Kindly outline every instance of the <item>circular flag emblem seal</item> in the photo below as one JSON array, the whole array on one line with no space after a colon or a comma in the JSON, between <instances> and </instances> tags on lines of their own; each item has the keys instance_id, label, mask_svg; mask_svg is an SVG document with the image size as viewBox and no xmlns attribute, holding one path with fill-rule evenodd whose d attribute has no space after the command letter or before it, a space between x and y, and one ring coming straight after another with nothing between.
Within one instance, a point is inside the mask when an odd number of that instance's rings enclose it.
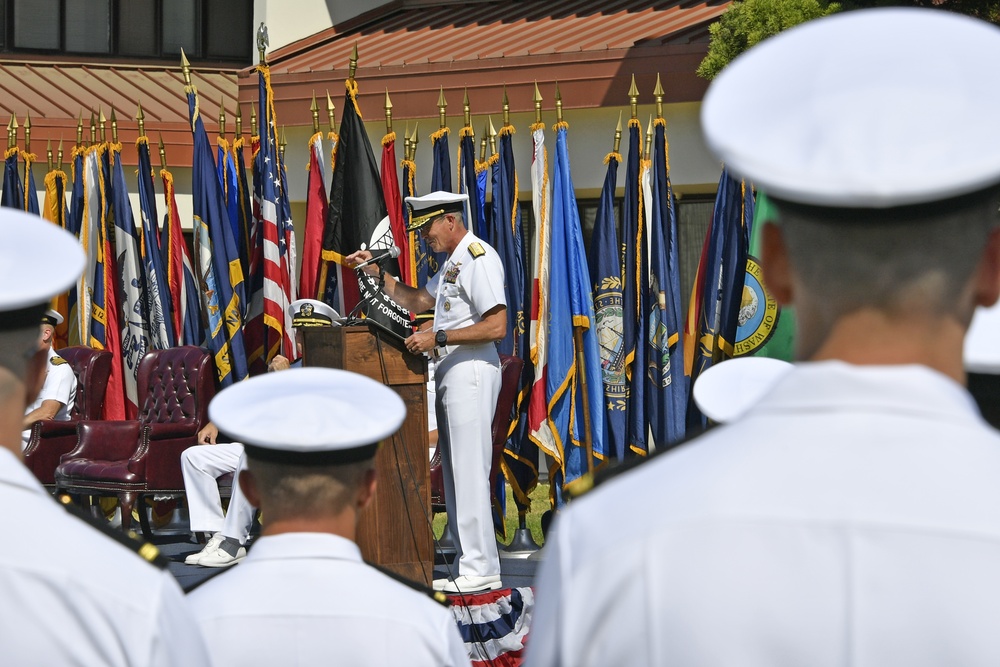
<instances>
[{"instance_id":1,"label":"circular flag emblem seal","mask_svg":"<svg viewBox=\"0 0 1000 667\"><path fill-rule=\"evenodd\" d=\"M770 338L776 327L779 315L778 304L770 293L765 289L762 279L760 266L756 257L748 256L746 274L738 319L738 327L733 356L742 356L752 354Z\"/></svg>"}]
</instances>

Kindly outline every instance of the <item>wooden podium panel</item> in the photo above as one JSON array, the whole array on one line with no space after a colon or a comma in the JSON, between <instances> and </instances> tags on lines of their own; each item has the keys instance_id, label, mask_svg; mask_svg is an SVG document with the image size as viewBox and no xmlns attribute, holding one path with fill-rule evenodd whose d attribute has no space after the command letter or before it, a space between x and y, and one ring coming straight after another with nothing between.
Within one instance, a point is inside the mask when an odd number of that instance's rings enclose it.
<instances>
[{"instance_id":1,"label":"wooden podium panel","mask_svg":"<svg viewBox=\"0 0 1000 667\"><path fill-rule=\"evenodd\" d=\"M407 416L398 434L382 443L375 460L378 479L376 497L360 517L357 538L364 560L387 568L412 580L431 585L434 559L431 519L426 385L427 375L425 357L408 353L402 345L384 334L374 335L366 325L359 326L303 328L303 365L344 369L359 373L389 386L401 396L407 406Z\"/></svg>"}]
</instances>

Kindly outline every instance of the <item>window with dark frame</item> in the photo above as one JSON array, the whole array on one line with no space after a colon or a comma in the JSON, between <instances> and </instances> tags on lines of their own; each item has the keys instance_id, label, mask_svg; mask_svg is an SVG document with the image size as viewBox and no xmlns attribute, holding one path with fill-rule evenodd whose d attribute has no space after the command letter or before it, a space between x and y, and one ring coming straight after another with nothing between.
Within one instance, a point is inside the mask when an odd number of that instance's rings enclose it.
<instances>
[{"instance_id":1,"label":"window with dark frame","mask_svg":"<svg viewBox=\"0 0 1000 667\"><path fill-rule=\"evenodd\" d=\"M175 59L182 49L190 59L229 62L242 65L251 64L253 53L252 0L0 0L0 50L6 52L81 55L87 56L102 55L138 58Z\"/></svg>"}]
</instances>

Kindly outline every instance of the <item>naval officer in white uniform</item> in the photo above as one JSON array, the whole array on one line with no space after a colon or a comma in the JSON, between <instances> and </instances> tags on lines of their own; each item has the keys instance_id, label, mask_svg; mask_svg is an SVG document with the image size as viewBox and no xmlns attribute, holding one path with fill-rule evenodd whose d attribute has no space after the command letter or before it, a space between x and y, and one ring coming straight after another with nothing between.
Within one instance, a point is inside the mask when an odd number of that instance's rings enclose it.
<instances>
[{"instance_id":1,"label":"naval officer in white uniform","mask_svg":"<svg viewBox=\"0 0 1000 667\"><path fill-rule=\"evenodd\" d=\"M492 460L491 427L500 386L500 362L495 343L505 335L507 318L503 266L495 250L466 229L463 218L468 196L435 191L425 196L405 198L411 213L408 231L419 230L433 252L448 252L448 259L422 290L413 288L387 275L384 290L394 301L416 313L434 308L434 330L418 332L407 339L407 348L414 353L431 352L436 360L435 376L438 437L442 458L445 500L457 553L458 571L454 578L435 580L435 588L451 593L495 590L501 586L499 559L491 511L489 479ZM346 258L348 267L372 257L369 251L359 251ZM374 264L363 269L374 275L378 270Z\"/></svg>"},{"instance_id":2,"label":"naval officer in white uniform","mask_svg":"<svg viewBox=\"0 0 1000 667\"><path fill-rule=\"evenodd\" d=\"M215 667L346 665L445 667L470 664L453 615L429 591L417 591L364 563L355 540L359 512L373 499L377 482L373 459L380 444L401 427L407 410L396 392L372 379L347 371L323 368L302 368L250 378L221 391L209 406L211 419L224 431L244 441L249 467L240 474L240 483L250 501L260 507L266 518L261 535L242 564L205 583L189 594L196 619L203 629Z\"/></svg>"},{"instance_id":3,"label":"naval officer in white uniform","mask_svg":"<svg viewBox=\"0 0 1000 667\"><path fill-rule=\"evenodd\" d=\"M39 217L4 208L0 212L0 508L0 632L0 663L7 665L163 666L201 666L209 664L204 645L179 587L156 548L130 539L117 532L110 537L61 506L20 462L19 432L25 409L40 388L48 356L38 348L39 320L52 297L73 285L83 270L85 257L76 238Z\"/></svg>"},{"instance_id":4,"label":"naval officer in white uniform","mask_svg":"<svg viewBox=\"0 0 1000 667\"><path fill-rule=\"evenodd\" d=\"M26 410L23 422L22 441L22 448L26 447L30 438L31 427L35 422L43 420L68 420L74 407L77 385L77 379L69 363L58 354L53 347L55 328L64 321L63 316L55 310L49 309L41 316L39 349L46 351L47 359L44 384L36 399Z\"/></svg>"},{"instance_id":5,"label":"naval officer in white uniform","mask_svg":"<svg viewBox=\"0 0 1000 667\"><path fill-rule=\"evenodd\" d=\"M246 543L251 530L256 508L247 501L238 484L234 482L228 510L224 513L217 479L227 474L237 474L246 467L243 445L237 442L217 443L218 428L210 421L198 434L199 444L212 447L191 447L181 453L181 464L188 507L191 532L205 532L213 534L201 551L187 555L185 564L217 568L233 566L246 557ZM301 328L331 326L341 319L336 310L324 303L313 299L301 299L290 303L287 309L295 329L299 358L292 362L282 355L276 355L269 364L268 371L284 370L302 365Z\"/></svg>"},{"instance_id":6,"label":"naval officer in white uniform","mask_svg":"<svg viewBox=\"0 0 1000 667\"><path fill-rule=\"evenodd\" d=\"M985 423L964 386L963 340L975 307L995 303L1000 295L1000 136L995 127L1000 111L1000 28L939 9L857 10L809 22L768 39L735 60L712 82L701 111L708 144L729 169L774 197L780 220L764 228L764 279L778 301L796 306L798 362L746 414L603 484L570 505L554 523L541 569L527 665L651 665L837 666L848 665L1000 665L1000 434Z\"/></svg>"}]
</instances>

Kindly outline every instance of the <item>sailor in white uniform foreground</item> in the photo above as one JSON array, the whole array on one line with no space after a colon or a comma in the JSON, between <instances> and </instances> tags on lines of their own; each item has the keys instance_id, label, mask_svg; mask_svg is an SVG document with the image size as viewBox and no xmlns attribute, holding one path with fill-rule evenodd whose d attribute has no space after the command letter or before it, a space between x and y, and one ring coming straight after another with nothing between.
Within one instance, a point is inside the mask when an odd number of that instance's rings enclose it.
<instances>
[{"instance_id":1,"label":"sailor in white uniform foreground","mask_svg":"<svg viewBox=\"0 0 1000 667\"><path fill-rule=\"evenodd\" d=\"M964 386L963 341L975 308L994 304L1000 295L1000 136L995 126L1000 110L1000 28L939 9L857 10L809 22L763 42L727 66L708 89L701 114L708 144L729 169L774 197L780 220L763 228L763 276L778 301L796 307L798 362L746 414L599 486L570 505L556 520L545 549L527 663L534 666L643 665L1000 665L1000 434L985 423Z\"/></svg>"},{"instance_id":2,"label":"sailor in white uniform foreground","mask_svg":"<svg viewBox=\"0 0 1000 667\"><path fill-rule=\"evenodd\" d=\"M40 388L47 361L47 352L38 349L39 320L52 297L73 285L83 270L85 258L76 238L41 218L5 208L0 210L0 507L0 599L0 663L7 665L78 665L99 667L141 665L168 667L209 665L204 645L179 587L156 548L127 538L122 533L105 534L55 501L21 462L20 430L26 407Z\"/></svg>"},{"instance_id":3,"label":"sailor in white uniform foreground","mask_svg":"<svg viewBox=\"0 0 1000 667\"><path fill-rule=\"evenodd\" d=\"M266 517L262 533L241 565L203 584L189 595L196 619L203 629L215 667L327 664L443 666L468 665L467 653L451 613L427 592L416 590L364 563L355 540L359 512L373 499L377 481L373 460L380 442L396 433L405 418L405 404L395 392L374 380L346 371L322 368L304 368L254 377L225 389L210 403L210 418L221 430L244 442L249 467L239 475L246 496Z\"/></svg>"}]
</instances>

